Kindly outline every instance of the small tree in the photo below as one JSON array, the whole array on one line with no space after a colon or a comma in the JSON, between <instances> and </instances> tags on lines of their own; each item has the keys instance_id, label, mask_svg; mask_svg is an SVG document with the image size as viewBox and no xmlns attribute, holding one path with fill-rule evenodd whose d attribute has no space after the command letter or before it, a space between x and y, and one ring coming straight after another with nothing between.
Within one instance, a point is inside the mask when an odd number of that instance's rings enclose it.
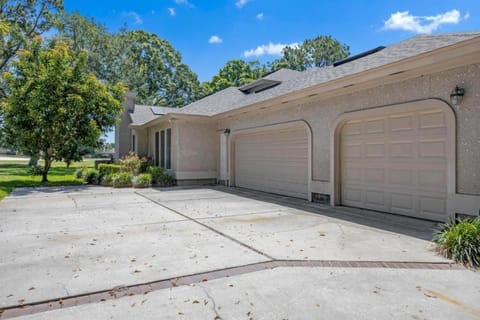
<instances>
[{"instance_id":1,"label":"small tree","mask_svg":"<svg viewBox=\"0 0 480 320\"><path fill-rule=\"evenodd\" d=\"M24 50L19 53L19 58L14 64L13 72L4 74L10 93L2 105L4 121L2 130L7 141L19 150L31 155L41 155L45 162L42 174L42 182L46 182L49 169L53 161L77 161L81 159L81 150L86 147L96 147L100 136L103 132L114 126L121 111L121 99L125 91L123 85L119 84L110 87L98 81L94 75L87 72L87 52L73 54L64 43L53 43L43 48L39 39L36 39L29 50Z\"/></svg>"}]
</instances>

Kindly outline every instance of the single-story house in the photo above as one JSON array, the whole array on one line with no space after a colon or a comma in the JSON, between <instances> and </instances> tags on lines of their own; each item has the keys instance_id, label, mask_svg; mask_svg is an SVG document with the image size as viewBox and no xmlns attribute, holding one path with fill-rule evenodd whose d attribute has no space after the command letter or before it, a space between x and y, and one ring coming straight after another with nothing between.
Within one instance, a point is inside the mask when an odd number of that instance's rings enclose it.
<instances>
[{"instance_id":1,"label":"single-story house","mask_svg":"<svg viewBox=\"0 0 480 320\"><path fill-rule=\"evenodd\" d=\"M385 47L380 47L343 60L325 68L313 68L302 72L282 69L241 87L230 87L179 109L155 106L135 105L135 93L127 94L124 113L116 131L116 158L131 151L151 157L156 165L166 167L181 185L196 183L217 183L295 197L313 201L328 201L332 206L343 205L442 221L456 214L478 215L480 207L480 32L457 33L419 36Z\"/></svg>"}]
</instances>

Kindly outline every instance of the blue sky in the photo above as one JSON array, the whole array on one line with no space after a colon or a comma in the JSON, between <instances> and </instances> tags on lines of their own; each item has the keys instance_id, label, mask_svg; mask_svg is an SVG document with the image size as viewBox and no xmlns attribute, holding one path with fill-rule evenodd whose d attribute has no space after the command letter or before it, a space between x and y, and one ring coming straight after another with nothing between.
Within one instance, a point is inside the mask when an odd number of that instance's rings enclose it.
<instances>
[{"instance_id":1,"label":"blue sky","mask_svg":"<svg viewBox=\"0 0 480 320\"><path fill-rule=\"evenodd\" d=\"M239 58L248 60L270 61L276 59L283 45L301 42L305 39L321 35L329 35L350 46L351 53L355 54L378 46L391 44L418 34L451 32L480 30L480 0L426 0L370 1L266 0L233 0L217 1L195 0L133 0L65 0L66 11L77 11L86 16L91 16L104 25L111 31L116 31L126 22L130 30L141 29L154 33L170 42L182 54L183 60L199 77L201 81L209 80L229 60Z\"/></svg>"}]
</instances>

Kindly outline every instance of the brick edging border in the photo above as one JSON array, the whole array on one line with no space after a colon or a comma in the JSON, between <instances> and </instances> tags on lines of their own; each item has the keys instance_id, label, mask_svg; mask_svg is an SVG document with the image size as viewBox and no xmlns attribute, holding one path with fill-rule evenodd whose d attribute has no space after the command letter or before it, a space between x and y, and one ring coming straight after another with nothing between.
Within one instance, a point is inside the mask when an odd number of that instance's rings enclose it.
<instances>
[{"instance_id":1,"label":"brick edging border","mask_svg":"<svg viewBox=\"0 0 480 320\"><path fill-rule=\"evenodd\" d=\"M43 312L87 304L113 300L127 296L146 294L153 291L188 285L239 275L280 267L312 267L335 268L372 268L405 269L461 270L465 268L457 264L440 262L436 263L426 262L402 262L370 261L342 261L308 260L272 260L257 263L233 267L189 275L139 284L115 287L111 289L89 293L63 297L51 300L40 301L21 305L17 305L4 308L0 308L0 319L4 319Z\"/></svg>"}]
</instances>

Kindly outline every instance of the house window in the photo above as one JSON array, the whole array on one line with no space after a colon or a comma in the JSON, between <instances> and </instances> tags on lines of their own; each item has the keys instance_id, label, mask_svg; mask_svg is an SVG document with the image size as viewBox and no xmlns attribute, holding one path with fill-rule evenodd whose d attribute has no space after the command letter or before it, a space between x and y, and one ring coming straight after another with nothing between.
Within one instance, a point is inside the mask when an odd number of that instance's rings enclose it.
<instances>
[{"instance_id":1,"label":"house window","mask_svg":"<svg viewBox=\"0 0 480 320\"><path fill-rule=\"evenodd\" d=\"M170 128L166 130L166 169L171 169L171 130Z\"/></svg>"},{"instance_id":2,"label":"house window","mask_svg":"<svg viewBox=\"0 0 480 320\"><path fill-rule=\"evenodd\" d=\"M132 151L135 152L136 152L136 142L135 135L132 135Z\"/></svg>"},{"instance_id":3,"label":"house window","mask_svg":"<svg viewBox=\"0 0 480 320\"><path fill-rule=\"evenodd\" d=\"M155 150L154 152L155 166L158 166L159 164L159 142L160 144L159 131L155 132Z\"/></svg>"},{"instance_id":4,"label":"house window","mask_svg":"<svg viewBox=\"0 0 480 320\"><path fill-rule=\"evenodd\" d=\"M162 130L160 133L160 160L161 158L160 165L161 167L165 167L165 130Z\"/></svg>"}]
</instances>

